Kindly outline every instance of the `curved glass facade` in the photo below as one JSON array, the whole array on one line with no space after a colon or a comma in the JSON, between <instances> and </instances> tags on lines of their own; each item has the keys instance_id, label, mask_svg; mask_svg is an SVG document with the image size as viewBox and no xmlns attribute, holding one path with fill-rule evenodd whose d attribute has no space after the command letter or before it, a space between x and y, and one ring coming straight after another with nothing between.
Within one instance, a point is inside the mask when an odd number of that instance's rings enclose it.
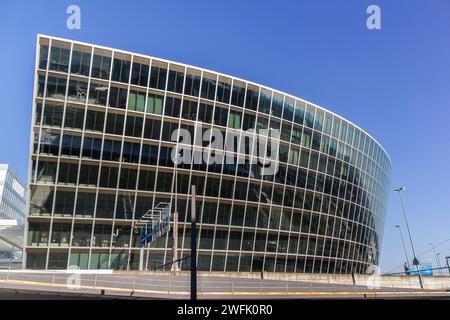
<instances>
[{"instance_id":1,"label":"curved glass facade","mask_svg":"<svg viewBox=\"0 0 450 320\"><path fill-rule=\"evenodd\" d=\"M391 173L391 162L385 151L372 137L350 122L318 106L282 92L226 75L170 61L98 46L45 36L38 36L30 166L30 203L27 221L26 268L65 269L73 265L83 269L113 268L118 269L137 269L139 264L139 236L133 232L133 223L159 202L174 202L175 172L179 216L178 257L190 255L190 185L197 185L198 269L204 271L279 272L364 273L370 265L378 265ZM183 128L194 135L199 131L214 128L226 135L240 135L253 129L256 136L264 129L279 130L278 169L274 175L261 175L261 166L238 148L229 151L236 164L183 163L175 167L170 154L176 143L171 139L172 131ZM172 261L172 234L156 239L145 251L145 268L153 269ZM189 269L189 260L181 262L181 270ZM192 154L201 153L208 145L201 145Z\"/></svg>"}]
</instances>

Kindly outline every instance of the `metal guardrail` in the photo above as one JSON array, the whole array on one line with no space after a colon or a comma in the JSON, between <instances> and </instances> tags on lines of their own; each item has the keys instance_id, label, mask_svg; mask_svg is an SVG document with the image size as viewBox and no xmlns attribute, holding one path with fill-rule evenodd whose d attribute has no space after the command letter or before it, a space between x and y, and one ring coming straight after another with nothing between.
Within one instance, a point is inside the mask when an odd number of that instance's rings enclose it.
<instances>
[{"instance_id":1,"label":"metal guardrail","mask_svg":"<svg viewBox=\"0 0 450 320\"><path fill-rule=\"evenodd\" d=\"M429 271L432 271L434 276L450 276L450 267L448 266L443 266L445 267L440 267L430 268ZM410 275L410 271L401 271L403 272L398 272L384 273L383 275L387 276L404 275ZM427 271L421 271L421 274L426 277L425 272Z\"/></svg>"},{"instance_id":2,"label":"metal guardrail","mask_svg":"<svg viewBox=\"0 0 450 320\"><path fill-rule=\"evenodd\" d=\"M363 283L340 283L304 281L282 281L263 279L255 279L235 278L219 279L208 276L200 276L198 280L198 295L244 295L270 295L323 294L335 295L346 293L376 294L381 292L395 295L408 293L446 292L450 291L450 278L432 285L425 283L425 290L421 290L418 283L412 279L394 280L389 283L380 284L380 286L369 286ZM176 276L152 274L131 275L82 272L60 271L34 271L0 270L0 283L14 284L41 287L58 287L65 290L100 290L117 291L129 295L136 292L145 293L176 294L188 294L190 290L190 281L187 275Z\"/></svg>"}]
</instances>

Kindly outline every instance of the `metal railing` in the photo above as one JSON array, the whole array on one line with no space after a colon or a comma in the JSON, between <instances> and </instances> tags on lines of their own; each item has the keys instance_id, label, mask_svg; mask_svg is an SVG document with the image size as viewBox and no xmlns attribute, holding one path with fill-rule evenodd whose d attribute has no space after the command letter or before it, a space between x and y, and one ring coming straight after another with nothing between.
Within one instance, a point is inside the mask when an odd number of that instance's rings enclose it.
<instances>
[{"instance_id":1,"label":"metal railing","mask_svg":"<svg viewBox=\"0 0 450 320\"><path fill-rule=\"evenodd\" d=\"M443 266L445 267L440 267L430 268L427 270L421 270L421 274L425 276L427 276L426 273L427 271L431 271L433 272L433 276L450 276L450 267L448 266ZM410 272L418 273L418 271L413 270L411 271L394 272L386 273L382 274L386 276L399 275L409 275L412 273Z\"/></svg>"},{"instance_id":2,"label":"metal railing","mask_svg":"<svg viewBox=\"0 0 450 320\"><path fill-rule=\"evenodd\" d=\"M369 295L386 294L390 295L423 294L429 293L450 295L450 277L430 277L424 281L425 289L421 290L418 281L413 277L387 277L360 279L355 283L339 281L291 281L279 280L204 276L200 275L198 279L198 293L200 297L209 295L224 296L235 296L239 295L254 296L272 295L291 296L308 296ZM113 273L74 272L70 270L60 271L19 271L10 269L4 270L0 269L0 287L9 287L30 288L43 291L48 290L64 292L101 294L105 292L116 295L129 296L137 294L141 296L164 295L171 297L186 297L190 290L189 274L173 275L162 273L143 273L139 274Z\"/></svg>"}]
</instances>

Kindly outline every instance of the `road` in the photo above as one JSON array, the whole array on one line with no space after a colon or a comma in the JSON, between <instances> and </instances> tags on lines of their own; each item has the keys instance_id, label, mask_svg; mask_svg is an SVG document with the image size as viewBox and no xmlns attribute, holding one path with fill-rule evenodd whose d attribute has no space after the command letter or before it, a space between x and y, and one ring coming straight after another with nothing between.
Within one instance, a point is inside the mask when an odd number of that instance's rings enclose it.
<instances>
[{"instance_id":1,"label":"road","mask_svg":"<svg viewBox=\"0 0 450 320\"><path fill-rule=\"evenodd\" d=\"M119 273L106 272L102 273L38 272L15 271L13 272L0 272L0 291L6 299L10 295L18 292L26 295L43 294L64 298L68 296L90 298L94 297L113 298L123 297L165 299L188 299L190 292L190 275ZM447 297L450 293L439 291L426 291L388 287L373 289L366 286L360 286L300 281L286 281L207 276L198 276L198 297L205 299L255 299L260 298L269 299L328 298L400 297L407 297L434 296Z\"/></svg>"}]
</instances>

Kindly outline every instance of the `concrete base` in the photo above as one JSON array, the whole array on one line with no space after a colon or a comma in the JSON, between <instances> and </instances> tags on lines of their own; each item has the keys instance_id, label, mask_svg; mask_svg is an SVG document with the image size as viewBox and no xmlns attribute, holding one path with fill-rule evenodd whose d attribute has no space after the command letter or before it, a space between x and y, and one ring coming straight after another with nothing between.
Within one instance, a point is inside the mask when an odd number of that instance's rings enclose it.
<instances>
[{"instance_id":1,"label":"concrete base","mask_svg":"<svg viewBox=\"0 0 450 320\"><path fill-rule=\"evenodd\" d=\"M409 276L405 275L397 276L381 276L361 274L354 274L354 280L351 274L318 274L296 273L252 272L198 272L198 276L207 277L220 277L273 280L286 281L312 282L331 285L335 284L348 285L365 286L375 288L381 287L388 288L420 289L420 284L418 276ZM429 277L422 277L424 285L424 290L450 290L450 276L433 276ZM148 272L130 271L113 271L113 273L167 275L173 275L173 272L147 271ZM188 276L191 272L187 271L181 271L175 274Z\"/></svg>"}]
</instances>

